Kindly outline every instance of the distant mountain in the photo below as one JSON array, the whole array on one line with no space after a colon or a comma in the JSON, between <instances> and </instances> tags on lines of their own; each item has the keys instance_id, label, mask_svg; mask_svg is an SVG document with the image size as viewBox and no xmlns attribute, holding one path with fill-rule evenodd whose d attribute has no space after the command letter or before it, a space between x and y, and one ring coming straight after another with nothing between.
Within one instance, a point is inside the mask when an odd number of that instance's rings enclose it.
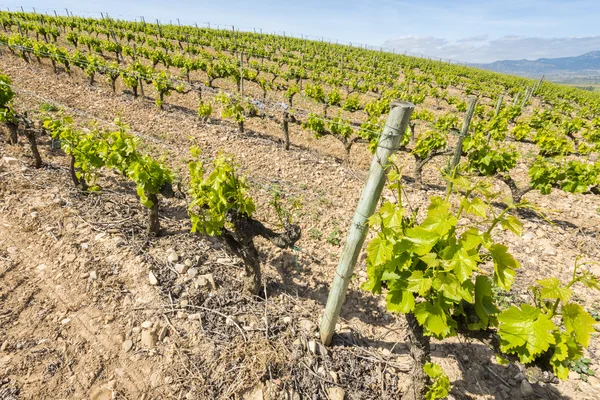
<instances>
[{"instance_id":1,"label":"distant mountain","mask_svg":"<svg viewBox=\"0 0 600 400\"><path fill-rule=\"evenodd\" d=\"M533 61L527 60L510 60L498 61L487 64L472 64L472 66L497 72L533 78L537 78L545 75L550 80L561 82L592 83L600 82L600 51L594 51L576 57L548 58L541 58Z\"/></svg>"}]
</instances>

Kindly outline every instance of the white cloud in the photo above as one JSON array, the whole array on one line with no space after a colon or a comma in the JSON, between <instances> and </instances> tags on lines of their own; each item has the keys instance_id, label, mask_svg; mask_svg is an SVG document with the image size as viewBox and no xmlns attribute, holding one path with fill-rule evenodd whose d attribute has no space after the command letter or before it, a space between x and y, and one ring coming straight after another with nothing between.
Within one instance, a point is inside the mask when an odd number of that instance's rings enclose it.
<instances>
[{"instance_id":1,"label":"white cloud","mask_svg":"<svg viewBox=\"0 0 600 400\"><path fill-rule=\"evenodd\" d=\"M532 60L540 58L551 58L577 56L592 51L600 50L600 35L583 37L565 37L551 38L512 36L506 36L489 41L485 35L481 35L452 41L430 36L423 37L417 36L407 36L386 41L383 46L401 53L405 52L415 54L419 54L437 58L450 59L465 62L479 62L484 63L509 59L527 59Z\"/></svg>"}]
</instances>

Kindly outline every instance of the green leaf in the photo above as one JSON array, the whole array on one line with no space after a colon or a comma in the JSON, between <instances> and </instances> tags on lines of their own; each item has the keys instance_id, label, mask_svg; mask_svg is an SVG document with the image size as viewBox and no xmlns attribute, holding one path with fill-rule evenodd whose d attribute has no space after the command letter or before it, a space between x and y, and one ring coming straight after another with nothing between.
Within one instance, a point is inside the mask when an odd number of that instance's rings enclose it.
<instances>
[{"instance_id":1,"label":"green leaf","mask_svg":"<svg viewBox=\"0 0 600 400\"><path fill-rule=\"evenodd\" d=\"M457 278L462 282L469 280L474 272L479 270L477 266L480 259L477 253L471 255L463 248L459 248L454 254L449 264Z\"/></svg>"},{"instance_id":2,"label":"green leaf","mask_svg":"<svg viewBox=\"0 0 600 400\"><path fill-rule=\"evenodd\" d=\"M462 234L459 243L462 248L467 251L471 250L483 243L483 238L477 228L470 228Z\"/></svg>"},{"instance_id":3,"label":"green leaf","mask_svg":"<svg viewBox=\"0 0 600 400\"><path fill-rule=\"evenodd\" d=\"M387 304L387 309L392 312L394 312L406 314L412 312L415 306L415 299L413 293L407 290L393 290L388 293L386 298Z\"/></svg>"},{"instance_id":4,"label":"green leaf","mask_svg":"<svg viewBox=\"0 0 600 400\"><path fill-rule=\"evenodd\" d=\"M432 278L424 278L422 271L413 271L411 275L408 279L408 283L407 290L417 293L422 296L425 296L430 289L432 285Z\"/></svg>"},{"instance_id":5,"label":"green leaf","mask_svg":"<svg viewBox=\"0 0 600 400\"><path fill-rule=\"evenodd\" d=\"M434 335L441 338L446 337L451 335L453 331L451 325L455 325L454 320L449 321L444 310L440 305L439 302L426 301L417 304L414 309L414 314L419 324L424 327L426 335Z\"/></svg>"},{"instance_id":6,"label":"green leaf","mask_svg":"<svg viewBox=\"0 0 600 400\"><path fill-rule=\"evenodd\" d=\"M488 277L480 275L476 277L475 286L475 303L474 305L476 314L480 319L485 330L490 323L491 317L497 315L500 311L494 303L493 298L492 284Z\"/></svg>"},{"instance_id":7,"label":"green leaf","mask_svg":"<svg viewBox=\"0 0 600 400\"><path fill-rule=\"evenodd\" d=\"M367 260L370 264L374 266L378 266L382 265L386 263L392 258L393 244L381 235L379 235L371 241L367 247Z\"/></svg>"},{"instance_id":8,"label":"green leaf","mask_svg":"<svg viewBox=\"0 0 600 400\"><path fill-rule=\"evenodd\" d=\"M420 256L424 256L425 254L429 253L434 246L436 244L440 237L437 233L429 231L420 226L416 226L407 230L405 238L401 243L407 242L409 243L408 248L413 252Z\"/></svg>"},{"instance_id":9,"label":"green leaf","mask_svg":"<svg viewBox=\"0 0 600 400\"><path fill-rule=\"evenodd\" d=\"M542 280L538 280L537 283L541 286L541 290L540 294L543 299L552 300L558 299L562 302L568 302L571 296L571 290L565 286L564 287L559 279L553 277Z\"/></svg>"},{"instance_id":10,"label":"green leaf","mask_svg":"<svg viewBox=\"0 0 600 400\"><path fill-rule=\"evenodd\" d=\"M489 249L494 262L494 283L501 288L506 291L510 290L516 274L515 270L519 268L520 264L513 257L508 251L507 246L500 244L493 244Z\"/></svg>"},{"instance_id":11,"label":"green leaf","mask_svg":"<svg viewBox=\"0 0 600 400\"><path fill-rule=\"evenodd\" d=\"M482 218L486 218L489 206L484 202L480 198L476 197L470 201L466 198L462 198L461 204L466 212Z\"/></svg>"},{"instance_id":12,"label":"green leaf","mask_svg":"<svg viewBox=\"0 0 600 400\"><path fill-rule=\"evenodd\" d=\"M589 347L590 334L595 331L594 326L597 323L592 316L583 309L579 304L573 303L562 305L561 312L563 321L567 332L573 334L577 342L578 343L585 347Z\"/></svg>"},{"instance_id":13,"label":"green leaf","mask_svg":"<svg viewBox=\"0 0 600 400\"><path fill-rule=\"evenodd\" d=\"M507 216L507 217L500 220L501 226L505 229L507 229L511 231L517 235L520 236L522 235L522 222L517 218L511 215Z\"/></svg>"},{"instance_id":14,"label":"green leaf","mask_svg":"<svg viewBox=\"0 0 600 400\"><path fill-rule=\"evenodd\" d=\"M423 370L429 377L432 381L432 385L428 389L425 395L425 400L432 400L445 398L448 396L452 386L451 386L449 378L445 373L440 366L434 363L429 362L424 365Z\"/></svg>"},{"instance_id":15,"label":"green leaf","mask_svg":"<svg viewBox=\"0 0 600 400\"><path fill-rule=\"evenodd\" d=\"M461 291L461 287L460 283L454 274L448 273L438 273L433 280L432 287L437 291L443 294L446 298L454 301L459 302L463 299L460 292Z\"/></svg>"},{"instance_id":16,"label":"green leaf","mask_svg":"<svg viewBox=\"0 0 600 400\"><path fill-rule=\"evenodd\" d=\"M445 235L457 224L458 220L450 211L450 204L437 197L431 198L431 204L428 209L428 214L425 220L419 225L424 229L430 232L437 233L440 237Z\"/></svg>"},{"instance_id":17,"label":"green leaf","mask_svg":"<svg viewBox=\"0 0 600 400\"><path fill-rule=\"evenodd\" d=\"M550 318L538 309L527 304L523 304L520 308L513 306L501 313L497 318L500 323L498 332L501 339L501 351L509 353L516 353L522 362L527 363L532 361L539 355L549 349L550 345L555 344L555 339L553 333L557 328Z\"/></svg>"}]
</instances>

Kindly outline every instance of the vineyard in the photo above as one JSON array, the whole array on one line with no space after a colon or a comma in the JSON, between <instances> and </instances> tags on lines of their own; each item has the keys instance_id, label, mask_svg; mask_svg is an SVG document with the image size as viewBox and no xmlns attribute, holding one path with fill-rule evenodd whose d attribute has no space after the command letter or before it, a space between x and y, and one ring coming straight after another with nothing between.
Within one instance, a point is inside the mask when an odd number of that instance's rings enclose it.
<instances>
[{"instance_id":1,"label":"vineyard","mask_svg":"<svg viewBox=\"0 0 600 400\"><path fill-rule=\"evenodd\" d=\"M526 79L420 58L318 41L236 30L121 20L0 11L0 278L0 398L183 399L599 399L600 276L600 94L545 81ZM372 183L377 172L384 180Z\"/></svg>"}]
</instances>

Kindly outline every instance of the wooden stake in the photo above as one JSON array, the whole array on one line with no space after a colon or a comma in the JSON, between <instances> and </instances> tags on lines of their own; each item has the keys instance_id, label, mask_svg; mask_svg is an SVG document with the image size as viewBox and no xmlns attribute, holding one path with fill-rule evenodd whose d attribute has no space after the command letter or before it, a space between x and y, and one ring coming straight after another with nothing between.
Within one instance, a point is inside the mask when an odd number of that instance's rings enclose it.
<instances>
[{"instance_id":1,"label":"wooden stake","mask_svg":"<svg viewBox=\"0 0 600 400\"><path fill-rule=\"evenodd\" d=\"M464 118L462 127L454 152L452 160L449 166L448 172L452 178L454 176L462 154L462 145L465 137L467 136L469 127L472 119L477 102L477 97L471 97L469 107L466 113ZM453 182L449 181L447 187L447 193L451 192Z\"/></svg>"},{"instance_id":2,"label":"wooden stake","mask_svg":"<svg viewBox=\"0 0 600 400\"><path fill-rule=\"evenodd\" d=\"M407 128L414 107L412 103L396 101L390 104L391 108L375 154L372 161L367 180L364 187L353 218L345 245L339 261L331 288L320 328L321 341L326 345L330 344L341 309L344 302L348 286L353 274L353 271L367 233L367 220L374 212L385 184L389 157L396 152Z\"/></svg>"}]
</instances>

